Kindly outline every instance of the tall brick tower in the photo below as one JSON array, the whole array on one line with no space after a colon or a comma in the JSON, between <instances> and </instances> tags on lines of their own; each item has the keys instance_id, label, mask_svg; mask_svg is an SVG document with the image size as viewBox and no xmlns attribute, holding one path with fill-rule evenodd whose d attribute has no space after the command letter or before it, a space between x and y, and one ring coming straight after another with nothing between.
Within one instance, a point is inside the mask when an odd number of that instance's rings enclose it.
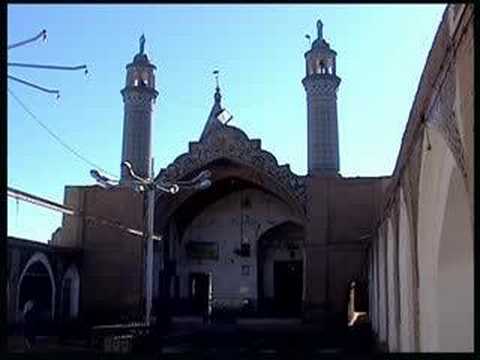
<instances>
[{"instance_id":1,"label":"tall brick tower","mask_svg":"<svg viewBox=\"0 0 480 360\"><path fill-rule=\"evenodd\" d=\"M144 52L145 38L143 34L140 41L139 53L135 55L133 62L127 65L126 83L125 88L121 90L124 103L124 119L123 132L122 161L129 161L132 165L135 173L143 177L149 177L151 168L150 164L152 141L151 137L152 123L152 113L154 104L158 93L155 89L155 77L154 72L156 68L149 60L147 56ZM122 166L121 171L121 182L129 181L129 174Z\"/></svg>"},{"instance_id":2,"label":"tall brick tower","mask_svg":"<svg viewBox=\"0 0 480 360\"><path fill-rule=\"evenodd\" d=\"M308 173L311 175L338 175L339 165L338 129L337 122L337 100L336 93L341 80L336 74L336 52L330 48L330 46L323 37L323 23L318 19L317 26L317 39L313 42L310 50L305 53L306 65L306 77L302 80L307 96L308 138Z\"/></svg>"}]
</instances>

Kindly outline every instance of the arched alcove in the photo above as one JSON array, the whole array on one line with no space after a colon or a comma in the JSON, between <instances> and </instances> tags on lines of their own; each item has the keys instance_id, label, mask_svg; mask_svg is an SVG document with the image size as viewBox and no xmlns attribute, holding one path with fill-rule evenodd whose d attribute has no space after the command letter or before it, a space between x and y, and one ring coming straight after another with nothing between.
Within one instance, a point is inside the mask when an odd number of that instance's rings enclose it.
<instances>
[{"instance_id":1,"label":"arched alcove","mask_svg":"<svg viewBox=\"0 0 480 360\"><path fill-rule=\"evenodd\" d=\"M464 180L452 153L441 133L429 129L430 147L424 139L419 188L418 215L418 241L420 328L420 351L434 352L439 351L473 351L473 228L470 218L472 218Z\"/></svg>"},{"instance_id":2,"label":"arched alcove","mask_svg":"<svg viewBox=\"0 0 480 360\"><path fill-rule=\"evenodd\" d=\"M169 262L175 263L176 270L171 269L170 276L174 284L172 294L176 299L180 298L177 304L183 303L182 308L188 309L196 295L192 291L193 282L197 283L201 276L208 274L214 300L213 307L214 311L219 308L240 309L246 299L254 309L258 298L257 286L258 270L257 263L258 240L261 234L278 225L291 221L301 222L294 205L283 199L264 186L256 179L249 178L243 167L237 167L229 163L225 163L229 170L217 171L212 186L206 190L189 196L176 207L169 221L168 231L164 231L166 251L170 257ZM292 249L295 258L303 258L303 249ZM279 228L287 231L291 230L289 224L285 224ZM302 287L300 287L300 301L302 294Z\"/></svg>"},{"instance_id":3,"label":"arched alcove","mask_svg":"<svg viewBox=\"0 0 480 360\"><path fill-rule=\"evenodd\" d=\"M62 307L61 309L62 313L62 317L66 319L71 318L76 318L78 314L79 304L80 280L78 269L75 265L71 265L66 272L62 280L62 286L61 301Z\"/></svg>"},{"instance_id":4,"label":"arched alcove","mask_svg":"<svg viewBox=\"0 0 480 360\"><path fill-rule=\"evenodd\" d=\"M304 294L305 279L304 278L304 240L305 232L303 226L297 223L290 221L286 221L268 229L259 238L257 248L257 279L259 306L260 312L268 313L270 309L272 315L281 316L298 315L301 313Z\"/></svg>"},{"instance_id":5,"label":"arched alcove","mask_svg":"<svg viewBox=\"0 0 480 360\"><path fill-rule=\"evenodd\" d=\"M398 351L405 352L414 352L415 348L414 309L414 271L413 269L414 263L412 247L413 243L412 235L413 233L411 226L410 215L405 201L404 190L401 188L399 198L399 265L400 295L401 296L400 303L400 317L401 321L400 326L400 343L401 347Z\"/></svg>"},{"instance_id":6,"label":"arched alcove","mask_svg":"<svg viewBox=\"0 0 480 360\"><path fill-rule=\"evenodd\" d=\"M439 351L446 352L473 352L474 305L473 300L474 285L473 238L473 227L471 223L470 209L463 176L456 166L452 171L449 184L439 243L437 270L436 293L437 304L435 316L437 327Z\"/></svg>"},{"instance_id":7,"label":"arched alcove","mask_svg":"<svg viewBox=\"0 0 480 360\"><path fill-rule=\"evenodd\" d=\"M45 320L50 319L54 319L55 311L55 295L56 291L55 282L51 266L45 254L41 253L35 253L28 261L22 272L17 285L17 315L21 318L25 303L29 300L35 301L40 318Z\"/></svg>"},{"instance_id":8,"label":"arched alcove","mask_svg":"<svg viewBox=\"0 0 480 360\"><path fill-rule=\"evenodd\" d=\"M387 246L387 289L388 297L387 295L388 309L388 344L390 352L398 352L398 303L399 301L397 289L397 275L396 258L398 255L395 244L398 239L395 232L394 222L393 218L394 214L393 210L391 216L387 221L388 225Z\"/></svg>"},{"instance_id":9,"label":"arched alcove","mask_svg":"<svg viewBox=\"0 0 480 360\"><path fill-rule=\"evenodd\" d=\"M378 233L378 257L379 293L379 340L384 344L388 344L388 321L389 323L388 310L389 306L388 301L388 292L387 271L386 260L388 227L385 221L380 227Z\"/></svg>"}]
</instances>

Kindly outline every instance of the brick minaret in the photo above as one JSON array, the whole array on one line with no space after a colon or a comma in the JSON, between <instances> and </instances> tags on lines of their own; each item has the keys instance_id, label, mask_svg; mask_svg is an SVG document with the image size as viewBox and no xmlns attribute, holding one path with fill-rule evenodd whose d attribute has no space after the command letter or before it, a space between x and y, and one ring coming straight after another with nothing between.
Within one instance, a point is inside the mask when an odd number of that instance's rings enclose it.
<instances>
[{"instance_id":1,"label":"brick minaret","mask_svg":"<svg viewBox=\"0 0 480 360\"><path fill-rule=\"evenodd\" d=\"M158 93L155 89L155 77L154 72L156 68L149 60L144 52L145 36L140 37L140 46L139 53L135 55L133 62L127 65L126 84L125 88L121 90L124 103L124 121L123 132L122 161L129 161L132 165L135 172L142 177L149 177L151 168L150 164L152 141L151 137L152 123L152 112L154 103ZM129 178L128 173L122 166L121 171L121 182L126 182Z\"/></svg>"},{"instance_id":2,"label":"brick minaret","mask_svg":"<svg viewBox=\"0 0 480 360\"><path fill-rule=\"evenodd\" d=\"M323 37L323 25L320 19L317 23L317 30L318 34L317 39L313 42L310 50L305 53L306 63L306 76L302 81L306 91L307 96L308 130L308 173L311 175L338 175L339 165L338 129L337 122L337 100L336 93L341 80L336 74L336 61L335 63L336 52L330 48L330 46Z\"/></svg>"}]
</instances>

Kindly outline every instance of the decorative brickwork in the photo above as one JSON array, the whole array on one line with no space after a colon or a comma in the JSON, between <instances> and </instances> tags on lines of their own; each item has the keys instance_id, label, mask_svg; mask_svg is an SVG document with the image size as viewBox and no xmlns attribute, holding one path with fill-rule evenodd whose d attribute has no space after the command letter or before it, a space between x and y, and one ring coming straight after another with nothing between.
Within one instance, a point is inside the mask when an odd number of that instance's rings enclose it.
<instances>
[{"instance_id":1,"label":"decorative brickwork","mask_svg":"<svg viewBox=\"0 0 480 360\"><path fill-rule=\"evenodd\" d=\"M340 83L340 79L336 76L329 74L314 74L307 77L302 81L308 96L318 98L324 97L331 98L331 97L336 98L336 92Z\"/></svg>"},{"instance_id":2,"label":"decorative brickwork","mask_svg":"<svg viewBox=\"0 0 480 360\"><path fill-rule=\"evenodd\" d=\"M156 97L156 95L154 92L145 90L139 90L127 88L127 89L122 90L123 99L125 104L131 107L139 107L145 110L152 110L152 105Z\"/></svg>"},{"instance_id":3,"label":"decorative brickwork","mask_svg":"<svg viewBox=\"0 0 480 360\"><path fill-rule=\"evenodd\" d=\"M465 180L467 180L467 174L464 155L464 146L463 146L457 122L457 117L454 110L455 90L455 80L454 69L452 66L447 73L446 78L440 90L435 97L432 104L427 117L427 126L440 132L455 159L458 166Z\"/></svg>"},{"instance_id":4,"label":"decorative brickwork","mask_svg":"<svg viewBox=\"0 0 480 360\"><path fill-rule=\"evenodd\" d=\"M303 207L305 202L305 177L294 174L290 169L289 165L279 165L274 156L269 152L262 149L260 140L254 139L249 139L243 131L237 128L230 126L223 126L199 142L192 142L188 153L185 153L176 158L167 168L161 171L157 177L172 180L176 180L181 179L196 170L207 166L210 162L224 158L229 159L237 163L241 164L261 170L273 179Z\"/></svg>"}]
</instances>

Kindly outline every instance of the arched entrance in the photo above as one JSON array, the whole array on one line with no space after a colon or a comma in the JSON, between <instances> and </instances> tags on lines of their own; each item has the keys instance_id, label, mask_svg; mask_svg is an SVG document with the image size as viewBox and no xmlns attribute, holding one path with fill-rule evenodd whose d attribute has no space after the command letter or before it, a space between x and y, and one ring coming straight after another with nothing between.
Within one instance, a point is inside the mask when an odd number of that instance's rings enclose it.
<instances>
[{"instance_id":1,"label":"arched entrance","mask_svg":"<svg viewBox=\"0 0 480 360\"><path fill-rule=\"evenodd\" d=\"M176 299L175 303L183 308L180 312L189 311L197 296L213 298L212 309L213 313L220 311L249 313L257 308L258 292L258 266L259 236L274 226L278 231L268 232L276 239L280 239L278 232L286 232L290 234L280 243L288 251L282 255L282 250L275 254L268 252L271 244L267 244L266 253L269 263L277 274L284 272L283 276L277 275L277 299L289 297L278 278L289 276L294 267L294 275L300 275L299 280L293 282L299 289L295 309L289 309L295 313L300 312L303 288L303 246L296 240L303 239L303 226L297 225L300 221L297 208L246 176L244 168L225 162L220 164L216 163L217 168L215 181L209 189L192 195L177 207L169 219L169 224L163 232L165 252L169 258L165 262L170 281L174 286L167 286L166 291ZM203 286L198 286L208 276L209 282ZM278 296L279 291L285 291L285 296ZM266 234L264 239L273 239Z\"/></svg>"},{"instance_id":2,"label":"arched entrance","mask_svg":"<svg viewBox=\"0 0 480 360\"><path fill-rule=\"evenodd\" d=\"M77 317L78 313L79 298L80 282L79 274L76 265L71 265L66 272L62 281L62 295L61 297L62 309L61 309L63 318L68 319Z\"/></svg>"},{"instance_id":3,"label":"arched entrance","mask_svg":"<svg viewBox=\"0 0 480 360\"><path fill-rule=\"evenodd\" d=\"M302 310L304 279L303 275L304 271L304 228L300 225L291 221L286 221L269 229L262 234L258 241L257 261L258 273L258 296L259 312L272 316L292 316L299 315Z\"/></svg>"},{"instance_id":4,"label":"arched entrance","mask_svg":"<svg viewBox=\"0 0 480 360\"><path fill-rule=\"evenodd\" d=\"M32 300L35 302L40 319L45 320L53 319L55 311L55 283L52 270L49 262L46 256L41 253L35 253L27 263L20 277L17 290L18 297L17 300L17 314L21 318L26 301Z\"/></svg>"},{"instance_id":5,"label":"arched entrance","mask_svg":"<svg viewBox=\"0 0 480 360\"><path fill-rule=\"evenodd\" d=\"M157 199L156 214L156 226L163 235L165 288L162 294L175 298L176 314L192 312L194 300L198 296L212 299L211 305L213 313L222 312L235 315L240 309L242 314L250 313L257 308L258 292L258 266L257 258L258 240L261 234L271 228L288 221L303 223L304 217L302 204L275 178L259 169L251 167L228 158L220 158L206 164L192 172L188 177L192 177L202 169L209 169L212 173L212 186L204 191L190 193L186 191L175 197L164 197Z\"/></svg>"}]
</instances>

